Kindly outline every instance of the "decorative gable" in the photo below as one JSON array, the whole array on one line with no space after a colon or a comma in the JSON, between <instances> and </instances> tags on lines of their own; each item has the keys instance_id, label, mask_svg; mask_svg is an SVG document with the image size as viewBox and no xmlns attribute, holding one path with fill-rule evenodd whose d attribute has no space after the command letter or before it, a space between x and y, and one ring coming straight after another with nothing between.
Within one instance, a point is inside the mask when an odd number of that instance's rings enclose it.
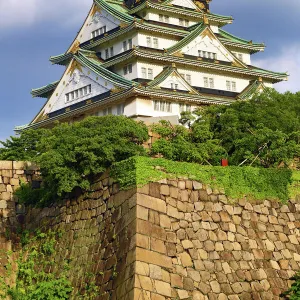
<instances>
[{"instance_id":1,"label":"decorative gable","mask_svg":"<svg viewBox=\"0 0 300 300\"><path fill-rule=\"evenodd\" d=\"M198 10L198 8L194 3L193 1L189 0L173 0L169 3L173 5L174 5L188 8Z\"/></svg>"},{"instance_id":2,"label":"decorative gable","mask_svg":"<svg viewBox=\"0 0 300 300\"><path fill-rule=\"evenodd\" d=\"M164 88L179 91L187 92L195 94L198 94L198 92L190 86L190 85L178 72L174 64L173 65L172 67L165 67L163 71L158 75L156 77L153 81L149 83L149 87L156 88L160 88L158 89Z\"/></svg>"},{"instance_id":3,"label":"decorative gable","mask_svg":"<svg viewBox=\"0 0 300 300\"><path fill-rule=\"evenodd\" d=\"M76 44L81 44L91 39L104 34L109 31L121 25L121 21L105 10L101 9L95 4L93 4L88 16L85 21L75 40L72 44L68 51L68 52L72 52L72 48L76 47Z\"/></svg>"}]
</instances>

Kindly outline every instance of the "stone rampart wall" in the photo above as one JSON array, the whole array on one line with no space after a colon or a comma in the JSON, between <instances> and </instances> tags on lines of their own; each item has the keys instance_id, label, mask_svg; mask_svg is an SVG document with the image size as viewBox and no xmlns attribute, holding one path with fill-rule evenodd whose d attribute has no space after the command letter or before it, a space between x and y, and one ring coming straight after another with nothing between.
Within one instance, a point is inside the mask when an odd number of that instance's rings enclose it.
<instances>
[{"instance_id":1,"label":"stone rampart wall","mask_svg":"<svg viewBox=\"0 0 300 300\"><path fill-rule=\"evenodd\" d=\"M99 295L94 299L131 299L165 300L170 299L218 300L229 299L278 299L281 292L286 290L290 284L289 278L300 269L300 203L294 200L290 201L285 205L269 200L258 202L242 199L235 203L230 203L222 191L213 189L200 183L184 179L164 180L127 191L120 191L119 186L104 173L93 185L89 192L74 199L67 199L47 208L42 209L30 208L27 212L23 229L34 230L38 229L60 231L64 233L56 246L55 259L56 269L68 261L70 269L68 275L74 287L72 299L76 299L78 293L82 295L87 283L91 279L99 288ZM7 162L0 164L1 180L0 217L2 249L9 250L14 242L8 233L20 225L16 217L14 200L11 192L19 186L19 180L30 181L39 176L35 166L18 163Z\"/></svg>"}]
</instances>

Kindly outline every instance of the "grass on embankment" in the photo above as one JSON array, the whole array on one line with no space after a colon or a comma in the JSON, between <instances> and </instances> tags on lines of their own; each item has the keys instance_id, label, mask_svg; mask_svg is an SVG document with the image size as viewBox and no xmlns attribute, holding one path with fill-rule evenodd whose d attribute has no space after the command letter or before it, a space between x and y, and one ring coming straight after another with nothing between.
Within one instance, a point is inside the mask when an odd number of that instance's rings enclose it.
<instances>
[{"instance_id":1,"label":"grass on embankment","mask_svg":"<svg viewBox=\"0 0 300 300\"><path fill-rule=\"evenodd\" d=\"M111 175L120 182L122 188L125 189L136 186L142 186L150 182L166 178L170 179L173 178L182 177L198 181L202 183L207 184L214 188L223 189L228 197L232 199L238 199L245 196L249 199L258 200L272 199L284 202L300 194L300 172L286 169L269 169L249 167L237 167L233 166L227 167L218 167L204 166L194 163L179 162L169 161L165 159L154 159L147 157L134 157L127 160L114 164L111 171Z\"/></svg>"}]
</instances>

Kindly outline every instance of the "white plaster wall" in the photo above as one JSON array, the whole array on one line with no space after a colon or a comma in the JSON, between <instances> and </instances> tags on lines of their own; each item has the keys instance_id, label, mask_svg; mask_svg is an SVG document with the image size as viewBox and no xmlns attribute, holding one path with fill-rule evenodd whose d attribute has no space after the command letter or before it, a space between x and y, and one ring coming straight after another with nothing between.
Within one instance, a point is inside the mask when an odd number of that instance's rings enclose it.
<instances>
[{"instance_id":1,"label":"white plaster wall","mask_svg":"<svg viewBox=\"0 0 300 300\"><path fill-rule=\"evenodd\" d=\"M175 15L168 12L163 12L159 14L165 15L168 15L169 17L169 24L178 25L179 27L179 18L185 19L189 19L189 26L196 24L196 22L182 15L182 16ZM158 13L150 12L145 16L147 16L147 20L151 20L160 22L159 17L159 15Z\"/></svg>"},{"instance_id":2,"label":"white plaster wall","mask_svg":"<svg viewBox=\"0 0 300 300\"><path fill-rule=\"evenodd\" d=\"M96 48L95 49L96 52L100 52L103 59L105 59L105 49L110 49L112 46L114 49L114 56L119 54L123 52L123 41L125 41L125 39L128 43L128 39L132 39L132 44L133 46L137 46L139 42L138 41L137 34L126 34L116 40L107 42L103 44L102 44Z\"/></svg>"},{"instance_id":3,"label":"white plaster wall","mask_svg":"<svg viewBox=\"0 0 300 300\"><path fill-rule=\"evenodd\" d=\"M89 16L81 31L79 35L79 39L80 43L82 43L91 39L92 37L91 33L95 30L96 30L104 26L106 26L106 31L112 30L120 25L120 21L119 20L115 18L107 12L103 10L100 11L102 12L98 12L93 16Z\"/></svg>"},{"instance_id":4,"label":"white plaster wall","mask_svg":"<svg viewBox=\"0 0 300 300\"><path fill-rule=\"evenodd\" d=\"M237 57L238 57L238 54L242 54L243 58L243 60L242 60L245 64L250 65L251 65L251 56L249 52L238 50L239 51L234 50L230 51Z\"/></svg>"},{"instance_id":5,"label":"white plaster wall","mask_svg":"<svg viewBox=\"0 0 300 300\"><path fill-rule=\"evenodd\" d=\"M186 54L194 56L199 56L198 51L200 50L215 53L217 53L217 59L223 61L231 62L234 60L232 56L229 52L218 40L212 39L208 36L202 37L203 36L199 36L196 38L182 49L182 52Z\"/></svg>"},{"instance_id":6,"label":"white plaster wall","mask_svg":"<svg viewBox=\"0 0 300 300\"><path fill-rule=\"evenodd\" d=\"M191 75L191 86L204 87L204 77L214 78L214 89L222 90L227 91L226 84L227 80L236 82L237 92L240 92L249 85L249 80L240 78L237 76L230 76L218 75L211 72L196 71L191 69L184 68L178 68L178 74L187 74ZM153 72L154 78L163 71L163 66L161 65L147 63L140 61L137 64L137 77L142 79L141 69L142 67L147 68L152 68ZM170 88L171 81L168 83Z\"/></svg>"},{"instance_id":7,"label":"white plaster wall","mask_svg":"<svg viewBox=\"0 0 300 300\"><path fill-rule=\"evenodd\" d=\"M273 88L273 84L270 82L264 82L266 81L263 82L266 87L269 88Z\"/></svg>"},{"instance_id":8,"label":"white plaster wall","mask_svg":"<svg viewBox=\"0 0 300 300\"><path fill-rule=\"evenodd\" d=\"M192 9L196 9L196 7L194 3L190 0L173 0L171 3L171 4L183 7L191 8Z\"/></svg>"},{"instance_id":9,"label":"white plaster wall","mask_svg":"<svg viewBox=\"0 0 300 300\"><path fill-rule=\"evenodd\" d=\"M124 115L129 116L133 116L137 115L142 116L156 117L163 116L173 116L175 115L180 116L180 112L179 105L181 105L177 102L171 102L171 112L167 112L157 111L154 110L154 101L140 98L136 98L125 106ZM190 110L193 110L197 107L192 105ZM156 99L160 101L162 99Z\"/></svg>"},{"instance_id":10,"label":"white plaster wall","mask_svg":"<svg viewBox=\"0 0 300 300\"><path fill-rule=\"evenodd\" d=\"M215 33L219 33L219 27L216 25L210 25L211 30Z\"/></svg>"},{"instance_id":11,"label":"white plaster wall","mask_svg":"<svg viewBox=\"0 0 300 300\"><path fill-rule=\"evenodd\" d=\"M45 109L45 113L52 112L63 108L79 102L87 100L93 97L106 92L114 86L109 82L98 76L95 73L91 72L86 68L82 68L82 72L77 70L71 75L69 74L65 74L47 103ZM79 98L75 100L66 102L65 95L70 92L89 85L91 83L91 93L85 96ZM73 80L75 76L76 80Z\"/></svg>"},{"instance_id":12,"label":"white plaster wall","mask_svg":"<svg viewBox=\"0 0 300 300\"><path fill-rule=\"evenodd\" d=\"M149 33L149 35L140 33L138 33L137 36L137 45L147 47L147 37L152 37L152 48L154 48L153 37L158 38L158 49L166 49L172 46L178 42L178 40L169 38L155 36Z\"/></svg>"},{"instance_id":13,"label":"white plaster wall","mask_svg":"<svg viewBox=\"0 0 300 300\"><path fill-rule=\"evenodd\" d=\"M123 67L127 64L123 65L119 65L114 71L116 71L114 72L129 80L132 80L138 78L137 63L135 62L134 64L133 62L128 64L132 64L132 73L127 73L125 76L124 73Z\"/></svg>"}]
</instances>

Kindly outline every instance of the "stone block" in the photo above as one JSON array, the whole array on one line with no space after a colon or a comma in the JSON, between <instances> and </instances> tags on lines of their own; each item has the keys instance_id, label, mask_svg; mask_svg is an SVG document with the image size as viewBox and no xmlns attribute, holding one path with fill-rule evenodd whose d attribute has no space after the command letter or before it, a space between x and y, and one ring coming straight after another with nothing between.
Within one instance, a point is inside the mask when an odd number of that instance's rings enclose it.
<instances>
[{"instance_id":1,"label":"stone block","mask_svg":"<svg viewBox=\"0 0 300 300\"><path fill-rule=\"evenodd\" d=\"M137 204L142 206L159 212L166 213L166 202L160 199L152 197L147 195L141 194L137 194Z\"/></svg>"},{"instance_id":2,"label":"stone block","mask_svg":"<svg viewBox=\"0 0 300 300\"><path fill-rule=\"evenodd\" d=\"M182 252L184 253L180 253L179 256L183 267L191 267L193 266L193 262L190 255L186 252Z\"/></svg>"},{"instance_id":3,"label":"stone block","mask_svg":"<svg viewBox=\"0 0 300 300\"><path fill-rule=\"evenodd\" d=\"M0 161L0 170L11 170L13 165L12 161Z\"/></svg>"},{"instance_id":4,"label":"stone block","mask_svg":"<svg viewBox=\"0 0 300 300\"><path fill-rule=\"evenodd\" d=\"M138 205L137 206L137 211L136 209L137 218L148 221L149 213L149 209L148 209L142 206Z\"/></svg>"},{"instance_id":5,"label":"stone block","mask_svg":"<svg viewBox=\"0 0 300 300\"><path fill-rule=\"evenodd\" d=\"M183 288L183 281L182 277L177 274L172 274L170 275L171 277L171 286L174 287L179 288Z\"/></svg>"},{"instance_id":6,"label":"stone block","mask_svg":"<svg viewBox=\"0 0 300 300\"><path fill-rule=\"evenodd\" d=\"M7 207L7 201L3 200L0 200L0 209L6 209Z\"/></svg>"},{"instance_id":7,"label":"stone block","mask_svg":"<svg viewBox=\"0 0 300 300\"><path fill-rule=\"evenodd\" d=\"M170 284L162 281L157 280L153 281L155 282L155 288L157 293L165 296L170 297L172 296L172 290Z\"/></svg>"},{"instance_id":8,"label":"stone block","mask_svg":"<svg viewBox=\"0 0 300 300\"><path fill-rule=\"evenodd\" d=\"M160 190L160 194L167 196L171 195L170 194L170 187L167 185L161 185Z\"/></svg>"},{"instance_id":9,"label":"stone block","mask_svg":"<svg viewBox=\"0 0 300 300\"><path fill-rule=\"evenodd\" d=\"M139 261L145 262L150 264L154 264L163 267L168 268L172 268L172 259L169 257L165 255L155 252L140 248L136 248L136 260Z\"/></svg>"},{"instance_id":10,"label":"stone block","mask_svg":"<svg viewBox=\"0 0 300 300\"><path fill-rule=\"evenodd\" d=\"M189 293L185 290L180 290L178 289L177 291L179 299L189 299Z\"/></svg>"}]
</instances>

